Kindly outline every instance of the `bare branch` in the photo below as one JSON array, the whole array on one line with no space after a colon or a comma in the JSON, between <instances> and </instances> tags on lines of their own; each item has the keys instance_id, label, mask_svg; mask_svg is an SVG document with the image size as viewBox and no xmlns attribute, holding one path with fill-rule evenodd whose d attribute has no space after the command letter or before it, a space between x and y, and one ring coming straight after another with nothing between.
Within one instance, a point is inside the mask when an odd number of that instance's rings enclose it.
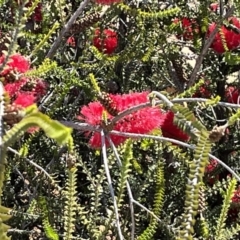
<instances>
[{"instance_id":1,"label":"bare branch","mask_svg":"<svg viewBox=\"0 0 240 240\"><path fill-rule=\"evenodd\" d=\"M113 189L111 177L108 165L108 162L106 149L105 138L105 134L103 130L102 129L101 134L102 150L102 154L104 163L105 171L107 177L108 183L109 188L110 192L113 202L115 215L116 219L116 223L118 231L119 239L122 240L124 239L122 234L120 224L118 210L117 203L114 192L114 187Z\"/></svg>"},{"instance_id":2,"label":"bare branch","mask_svg":"<svg viewBox=\"0 0 240 240\"><path fill-rule=\"evenodd\" d=\"M91 0L84 0L80 5L79 7L72 16L67 23L63 28L60 33L56 40L54 42L46 57L47 58L52 59L55 54L57 50L60 45L65 33L68 32L74 22L75 22L78 17L83 11L90 1Z\"/></svg>"}]
</instances>

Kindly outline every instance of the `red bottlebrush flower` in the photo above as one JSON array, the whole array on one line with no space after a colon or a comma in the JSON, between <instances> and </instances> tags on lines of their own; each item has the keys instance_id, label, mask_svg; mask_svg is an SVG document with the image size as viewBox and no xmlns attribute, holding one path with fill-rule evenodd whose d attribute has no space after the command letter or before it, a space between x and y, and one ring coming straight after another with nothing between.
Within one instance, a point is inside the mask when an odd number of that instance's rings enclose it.
<instances>
[{"instance_id":1,"label":"red bottlebrush flower","mask_svg":"<svg viewBox=\"0 0 240 240\"><path fill-rule=\"evenodd\" d=\"M132 113L126 116L115 124L113 128L115 130L123 132L136 133L145 134L149 133L153 130L160 127L162 124L164 119L164 115L159 108L155 107L148 107ZM111 99L116 103L118 110L121 111L128 109L139 104L148 102L148 92L144 92L140 93L135 93L119 95L110 95ZM78 119L83 120L83 119L88 123L95 126L101 125L104 108L99 102L91 102L88 106L84 106L81 110L81 114L83 117L78 116ZM101 140L100 133L95 132L91 138L89 144L94 148L101 148ZM111 139L115 145L118 145L125 141L127 138L115 135L111 135ZM114 117L108 114L108 119L110 120ZM108 140L106 143L108 147L109 145Z\"/></svg>"},{"instance_id":2,"label":"red bottlebrush flower","mask_svg":"<svg viewBox=\"0 0 240 240\"><path fill-rule=\"evenodd\" d=\"M218 12L219 8L219 3L214 3L210 4L210 7L211 11L216 12Z\"/></svg>"},{"instance_id":3,"label":"red bottlebrush flower","mask_svg":"<svg viewBox=\"0 0 240 240\"><path fill-rule=\"evenodd\" d=\"M239 91L236 87L230 86L225 90L225 96L226 100L230 103L234 103L236 104L240 103L239 95Z\"/></svg>"},{"instance_id":4,"label":"red bottlebrush flower","mask_svg":"<svg viewBox=\"0 0 240 240\"><path fill-rule=\"evenodd\" d=\"M98 4L105 5L110 5L116 3L118 3L122 0L96 0L94 1Z\"/></svg>"},{"instance_id":5,"label":"red bottlebrush flower","mask_svg":"<svg viewBox=\"0 0 240 240\"><path fill-rule=\"evenodd\" d=\"M234 194L231 200L232 200L232 203L237 204L239 204L240 202L240 188L238 188L234 193Z\"/></svg>"},{"instance_id":6,"label":"red bottlebrush flower","mask_svg":"<svg viewBox=\"0 0 240 240\"><path fill-rule=\"evenodd\" d=\"M173 23L180 24L181 32L177 37L179 38L183 37L183 38L185 41L192 40L194 35L194 34L198 34L200 31L199 25L197 23L195 19L190 19L186 17L183 17L183 18L179 20L180 19L175 19Z\"/></svg>"},{"instance_id":7,"label":"red bottlebrush flower","mask_svg":"<svg viewBox=\"0 0 240 240\"><path fill-rule=\"evenodd\" d=\"M27 83L28 79L26 78L21 78L21 79L12 83L8 83L4 85L4 88L7 93L8 93L10 98L14 98L20 91L23 86Z\"/></svg>"},{"instance_id":8,"label":"red bottlebrush flower","mask_svg":"<svg viewBox=\"0 0 240 240\"><path fill-rule=\"evenodd\" d=\"M67 44L68 45L72 47L76 47L76 45L75 38L73 37L69 37L66 42Z\"/></svg>"},{"instance_id":9,"label":"red bottlebrush flower","mask_svg":"<svg viewBox=\"0 0 240 240\"><path fill-rule=\"evenodd\" d=\"M219 175L212 174L216 167L217 167L218 163L216 160L211 159L209 163L208 164L205 169L205 173L207 174L207 182L211 185L212 185L217 181L219 180Z\"/></svg>"},{"instance_id":10,"label":"red bottlebrush flower","mask_svg":"<svg viewBox=\"0 0 240 240\"><path fill-rule=\"evenodd\" d=\"M0 74L2 75L0 76L5 76L12 72L20 73L24 73L29 70L30 66L30 64L28 60L24 57L18 53L11 56L10 56L9 60L4 68ZM4 63L5 57L3 54L0 58L0 64Z\"/></svg>"},{"instance_id":11,"label":"red bottlebrush flower","mask_svg":"<svg viewBox=\"0 0 240 240\"><path fill-rule=\"evenodd\" d=\"M48 87L47 83L40 79L29 79L25 77L21 77L20 79L14 82L5 84L4 86L5 90L8 94L11 99L15 99L18 95L27 91L27 92L31 92L36 98L36 100L37 100L45 95L47 91L47 87Z\"/></svg>"},{"instance_id":12,"label":"red bottlebrush flower","mask_svg":"<svg viewBox=\"0 0 240 240\"><path fill-rule=\"evenodd\" d=\"M48 86L48 84L44 81L40 79L38 79L36 83L36 85L32 91L33 91L37 98L41 98L42 97L46 94Z\"/></svg>"},{"instance_id":13,"label":"red bottlebrush flower","mask_svg":"<svg viewBox=\"0 0 240 240\"><path fill-rule=\"evenodd\" d=\"M214 185L218 180L219 182L219 175L212 175L214 176L210 176L209 180L208 178L207 181L211 186Z\"/></svg>"},{"instance_id":14,"label":"red bottlebrush flower","mask_svg":"<svg viewBox=\"0 0 240 240\"><path fill-rule=\"evenodd\" d=\"M223 26L222 25L220 29L221 33L220 35L219 31L215 36L214 40L211 46L212 49L217 53L221 54L225 52L226 50L224 47L223 41L224 40L229 51L236 49L240 46L240 33L230 27ZM228 20L230 24L231 24L238 29L240 28L240 21L239 19L235 17L232 17ZM215 29L216 25L216 23L212 23L209 27L208 31L208 35ZM222 36L223 38L224 39L222 41Z\"/></svg>"},{"instance_id":15,"label":"red bottlebrush flower","mask_svg":"<svg viewBox=\"0 0 240 240\"><path fill-rule=\"evenodd\" d=\"M196 93L191 96L194 98L210 98L212 94L211 93L207 88L207 86L206 86L207 84L204 84L204 85L200 87Z\"/></svg>"},{"instance_id":16,"label":"red bottlebrush flower","mask_svg":"<svg viewBox=\"0 0 240 240\"><path fill-rule=\"evenodd\" d=\"M34 103L36 98L35 97L33 94L34 93L28 92L23 92L25 93L20 93L17 97L15 101L12 103L18 105L22 107L27 107L33 104Z\"/></svg>"},{"instance_id":17,"label":"red bottlebrush flower","mask_svg":"<svg viewBox=\"0 0 240 240\"><path fill-rule=\"evenodd\" d=\"M33 18L35 22L41 22L43 18L42 15L42 4L40 3L38 3L37 7L35 9L33 14Z\"/></svg>"},{"instance_id":18,"label":"red bottlebrush flower","mask_svg":"<svg viewBox=\"0 0 240 240\"><path fill-rule=\"evenodd\" d=\"M27 132L31 134L38 132L40 129L39 127L31 127L29 128L28 128Z\"/></svg>"},{"instance_id":19,"label":"red bottlebrush flower","mask_svg":"<svg viewBox=\"0 0 240 240\"><path fill-rule=\"evenodd\" d=\"M234 221L235 222L238 217L238 216L240 209L240 189L238 186L238 189L234 191L234 192L233 196L231 200L232 200L232 203L228 212L228 218L230 221Z\"/></svg>"},{"instance_id":20,"label":"red bottlebrush flower","mask_svg":"<svg viewBox=\"0 0 240 240\"><path fill-rule=\"evenodd\" d=\"M186 141L189 140L189 136L182 131L173 123L174 117L174 113L170 111L165 115L165 118L163 124L161 125L162 135L165 137L171 138L182 141Z\"/></svg>"},{"instance_id":21,"label":"red bottlebrush flower","mask_svg":"<svg viewBox=\"0 0 240 240\"><path fill-rule=\"evenodd\" d=\"M113 31L109 29L104 29L102 34L99 29L96 29L95 31L95 35L93 39L93 43L94 45L98 50L107 54L112 54L115 50L116 49L118 44L118 40L116 32Z\"/></svg>"},{"instance_id":22,"label":"red bottlebrush flower","mask_svg":"<svg viewBox=\"0 0 240 240\"><path fill-rule=\"evenodd\" d=\"M231 199L232 201L231 205L228 211L228 220L231 222L236 222L237 218L239 220L238 216L240 211L240 186L237 186L239 187L235 190ZM227 177L230 178L232 177L230 173Z\"/></svg>"},{"instance_id":23,"label":"red bottlebrush flower","mask_svg":"<svg viewBox=\"0 0 240 240\"><path fill-rule=\"evenodd\" d=\"M211 161L210 159L210 163L206 166L205 171L207 173L212 173L215 168L217 167L218 163L217 161L212 159Z\"/></svg>"}]
</instances>

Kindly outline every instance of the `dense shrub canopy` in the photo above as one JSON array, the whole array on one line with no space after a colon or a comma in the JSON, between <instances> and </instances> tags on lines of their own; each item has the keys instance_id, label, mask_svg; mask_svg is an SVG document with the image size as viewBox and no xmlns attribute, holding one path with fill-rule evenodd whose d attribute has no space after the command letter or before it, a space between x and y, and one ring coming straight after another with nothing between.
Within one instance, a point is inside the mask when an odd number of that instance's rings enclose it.
<instances>
[{"instance_id":1,"label":"dense shrub canopy","mask_svg":"<svg viewBox=\"0 0 240 240\"><path fill-rule=\"evenodd\" d=\"M240 1L162 1L74 0L53 1L27 0L23 1L0 1L0 75L1 79L0 92L1 139L0 160L0 239L92 239L161 239L165 240L196 239L239 239L240 204L239 191L239 177L240 137L239 124L240 18Z\"/></svg>"}]
</instances>

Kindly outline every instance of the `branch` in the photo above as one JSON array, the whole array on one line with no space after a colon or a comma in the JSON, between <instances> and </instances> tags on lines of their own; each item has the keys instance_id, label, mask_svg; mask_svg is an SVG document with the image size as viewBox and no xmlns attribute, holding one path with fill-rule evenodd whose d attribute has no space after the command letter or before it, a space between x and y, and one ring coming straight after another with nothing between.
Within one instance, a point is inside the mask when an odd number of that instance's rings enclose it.
<instances>
[{"instance_id":1,"label":"branch","mask_svg":"<svg viewBox=\"0 0 240 240\"><path fill-rule=\"evenodd\" d=\"M87 123L76 122L70 121L58 121L63 124L65 124L64 125L80 131L89 131L93 132L94 131L99 132L101 131L101 127L99 126L93 126ZM149 102L145 103L143 103L130 108L124 111L120 112L117 116L112 119L111 123L114 124L124 117L125 116L130 114L134 112L142 109L148 107L152 106L153 105ZM172 100L172 103L194 102L198 102L197 103L201 102L205 102L209 101L209 99L201 98L176 98ZM216 103L217 106L228 107L236 109L238 109L240 108L240 104L235 104L223 102L220 102ZM161 104L162 104L162 101L160 100L155 102L156 105Z\"/></svg>"},{"instance_id":2,"label":"branch","mask_svg":"<svg viewBox=\"0 0 240 240\"><path fill-rule=\"evenodd\" d=\"M127 179L126 183L127 191L128 191L129 201L131 217L132 223L131 236L131 240L134 240L135 230L135 224L134 211L133 202L134 200L130 185ZM117 163L120 168L122 167L122 163L120 159L120 157L115 146L113 142L109 136L108 134L106 137L109 142L115 156L117 160Z\"/></svg>"},{"instance_id":3,"label":"branch","mask_svg":"<svg viewBox=\"0 0 240 240\"><path fill-rule=\"evenodd\" d=\"M23 158L32 165L34 166L42 172L46 177L50 179L50 180L54 185L55 186L56 186L58 190L62 190L61 189L55 182L51 176L40 166L36 163L29 159L25 157ZM8 147L8 150L13 153L19 156L21 156L18 151L17 151L14 149L10 147Z\"/></svg>"},{"instance_id":4,"label":"branch","mask_svg":"<svg viewBox=\"0 0 240 240\"><path fill-rule=\"evenodd\" d=\"M119 113L117 116L112 119L111 123L114 124L125 116L130 114L134 112L142 109L147 107L151 107L153 103L147 102L132 107ZM201 102L205 102L209 101L209 99L203 98L176 98L172 100L171 103L175 103L192 102L197 102L197 103ZM236 109L240 108L240 104L235 104L223 102L219 102L215 105L218 105L223 107L227 107L236 108ZM172 105L168 99L163 95L161 94L160 96L165 98L162 98L166 104L167 103L171 108ZM155 101L155 105L161 104L164 102L161 100L157 101ZM158 93L157 96L160 93L156 92L155 91L151 93ZM62 122L63 124L65 123L63 122Z\"/></svg>"},{"instance_id":5,"label":"branch","mask_svg":"<svg viewBox=\"0 0 240 240\"><path fill-rule=\"evenodd\" d=\"M106 149L105 138L105 134L103 130L101 130L101 135L102 149L102 153L105 170L106 176L107 176L108 184L110 192L113 202L116 219L116 223L118 231L119 239L122 240L124 239L122 234L120 224L118 210L117 204L115 196L114 191L112 184L112 182L108 165L107 154Z\"/></svg>"},{"instance_id":6,"label":"branch","mask_svg":"<svg viewBox=\"0 0 240 240\"><path fill-rule=\"evenodd\" d=\"M146 138L153 139L158 141L162 141L166 142L166 141L174 143L181 146L189 148L193 150L195 149L195 146L186 143L175 139L158 136L151 135L145 134L139 134L123 132L115 131L111 131L110 133L114 135L121 136L129 138L138 138L136 139L142 138ZM240 177L236 172L223 162L212 154L208 154L210 158L215 160L227 170L240 182Z\"/></svg>"},{"instance_id":7,"label":"branch","mask_svg":"<svg viewBox=\"0 0 240 240\"><path fill-rule=\"evenodd\" d=\"M57 50L60 45L65 33L68 32L72 25L76 20L78 17L83 11L90 1L91 0L84 0L80 5L79 7L69 20L65 26L64 26L56 40L54 42L46 57L47 58L52 59L55 54Z\"/></svg>"},{"instance_id":8,"label":"branch","mask_svg":"<svg viewBox=\"0 0 240 240\"><path fill-rule=\"evenodd\" d=\"M133 203L137 205L141 208L148 212L153 217L158 221L158 222L163 223L156 215L140 203L133 198L133 196L130 185L128 181L126 181L126 185L128 193L130 205L130 209L132 222L131 236L131 240L134 240L135 228L134 210ZM122 165L120 158L120 157L114 144L108 134L107 137L107 138L109 142L111 147L112 147L113 152L117 160L118 166L121 167ZM169 226L165 226L169 229L169 231L171 230Z\"/></svg>"}]
</instances>

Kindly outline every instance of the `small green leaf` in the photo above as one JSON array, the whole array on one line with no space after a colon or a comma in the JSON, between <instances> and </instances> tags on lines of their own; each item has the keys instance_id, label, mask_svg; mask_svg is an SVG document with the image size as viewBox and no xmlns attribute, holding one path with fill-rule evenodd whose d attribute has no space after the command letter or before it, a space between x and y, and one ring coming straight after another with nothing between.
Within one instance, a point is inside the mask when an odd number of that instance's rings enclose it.
<instances>
[{"instance_id":1,"label":"small green leaf","mask_svg":"<svg viewBox=\"0 0 240 240\"><path fill-rule=\"evenodd\" d=\"M12 216L7 214L0 213L0 219L4 222L10 219Z\"/></svg>"},{"instance_id":2,"label":"small green leaf","mask_svg":"<svg viewBox=\"0 0 240 240\"><path fill-rule=\"evenodd\" d=\"M230 52L226 52L224 55L224 61L229 65L238 65L240 62L240 56L234 53Z\"/></svg>"},{"instance_id":3,"label":"small green leaf","mask_svg":"<svg viewBox=\"0 0 240 240\"><path fill-rule=\"evenodd\" d=\"M8 146L12 143L18 139L16 138L21 135L31 127L37 126L43 129L43 130L47 136L53 139L60 145L64 144L68 144L69 148L73 148L73 140L71 135L72 129L67 127L63 125L57 121L53 120L46 115L43 114L39 112L36 112L32 111L34 112L24 117L18 124L14 125L14 127L7 132L3 139L6 147L7 146ZM68 149L71 150L73 149Z\"/></svg>"},{"instance_id":4,"label":"small green leaf","mask_svg":"<svg viewBox=\"0 0 240 240\"><path fill-rule=\"evenodd\" d=\"M206 105L215 105L221 100L220 96L216 96L215 98L212 98L206 101Z\"/></svg>"},{"instance_id":5,"label":"small green leaf","mask_svg":"<svg viewBox=\"0 0 240 240\"><path fill-rule=\"evenodd\" d=\"M55 140L59 145L63 144L68 143L69 139L71 136L72 129L67 127L63 125L57 121L51 119L46 115L43 114L39 112L38 113L34 113L29 115L21 121L23 123L21 124L26 124L27 128L36 125L43 129L43 130L47 136Z\"/></svg>"}]
</instances>

